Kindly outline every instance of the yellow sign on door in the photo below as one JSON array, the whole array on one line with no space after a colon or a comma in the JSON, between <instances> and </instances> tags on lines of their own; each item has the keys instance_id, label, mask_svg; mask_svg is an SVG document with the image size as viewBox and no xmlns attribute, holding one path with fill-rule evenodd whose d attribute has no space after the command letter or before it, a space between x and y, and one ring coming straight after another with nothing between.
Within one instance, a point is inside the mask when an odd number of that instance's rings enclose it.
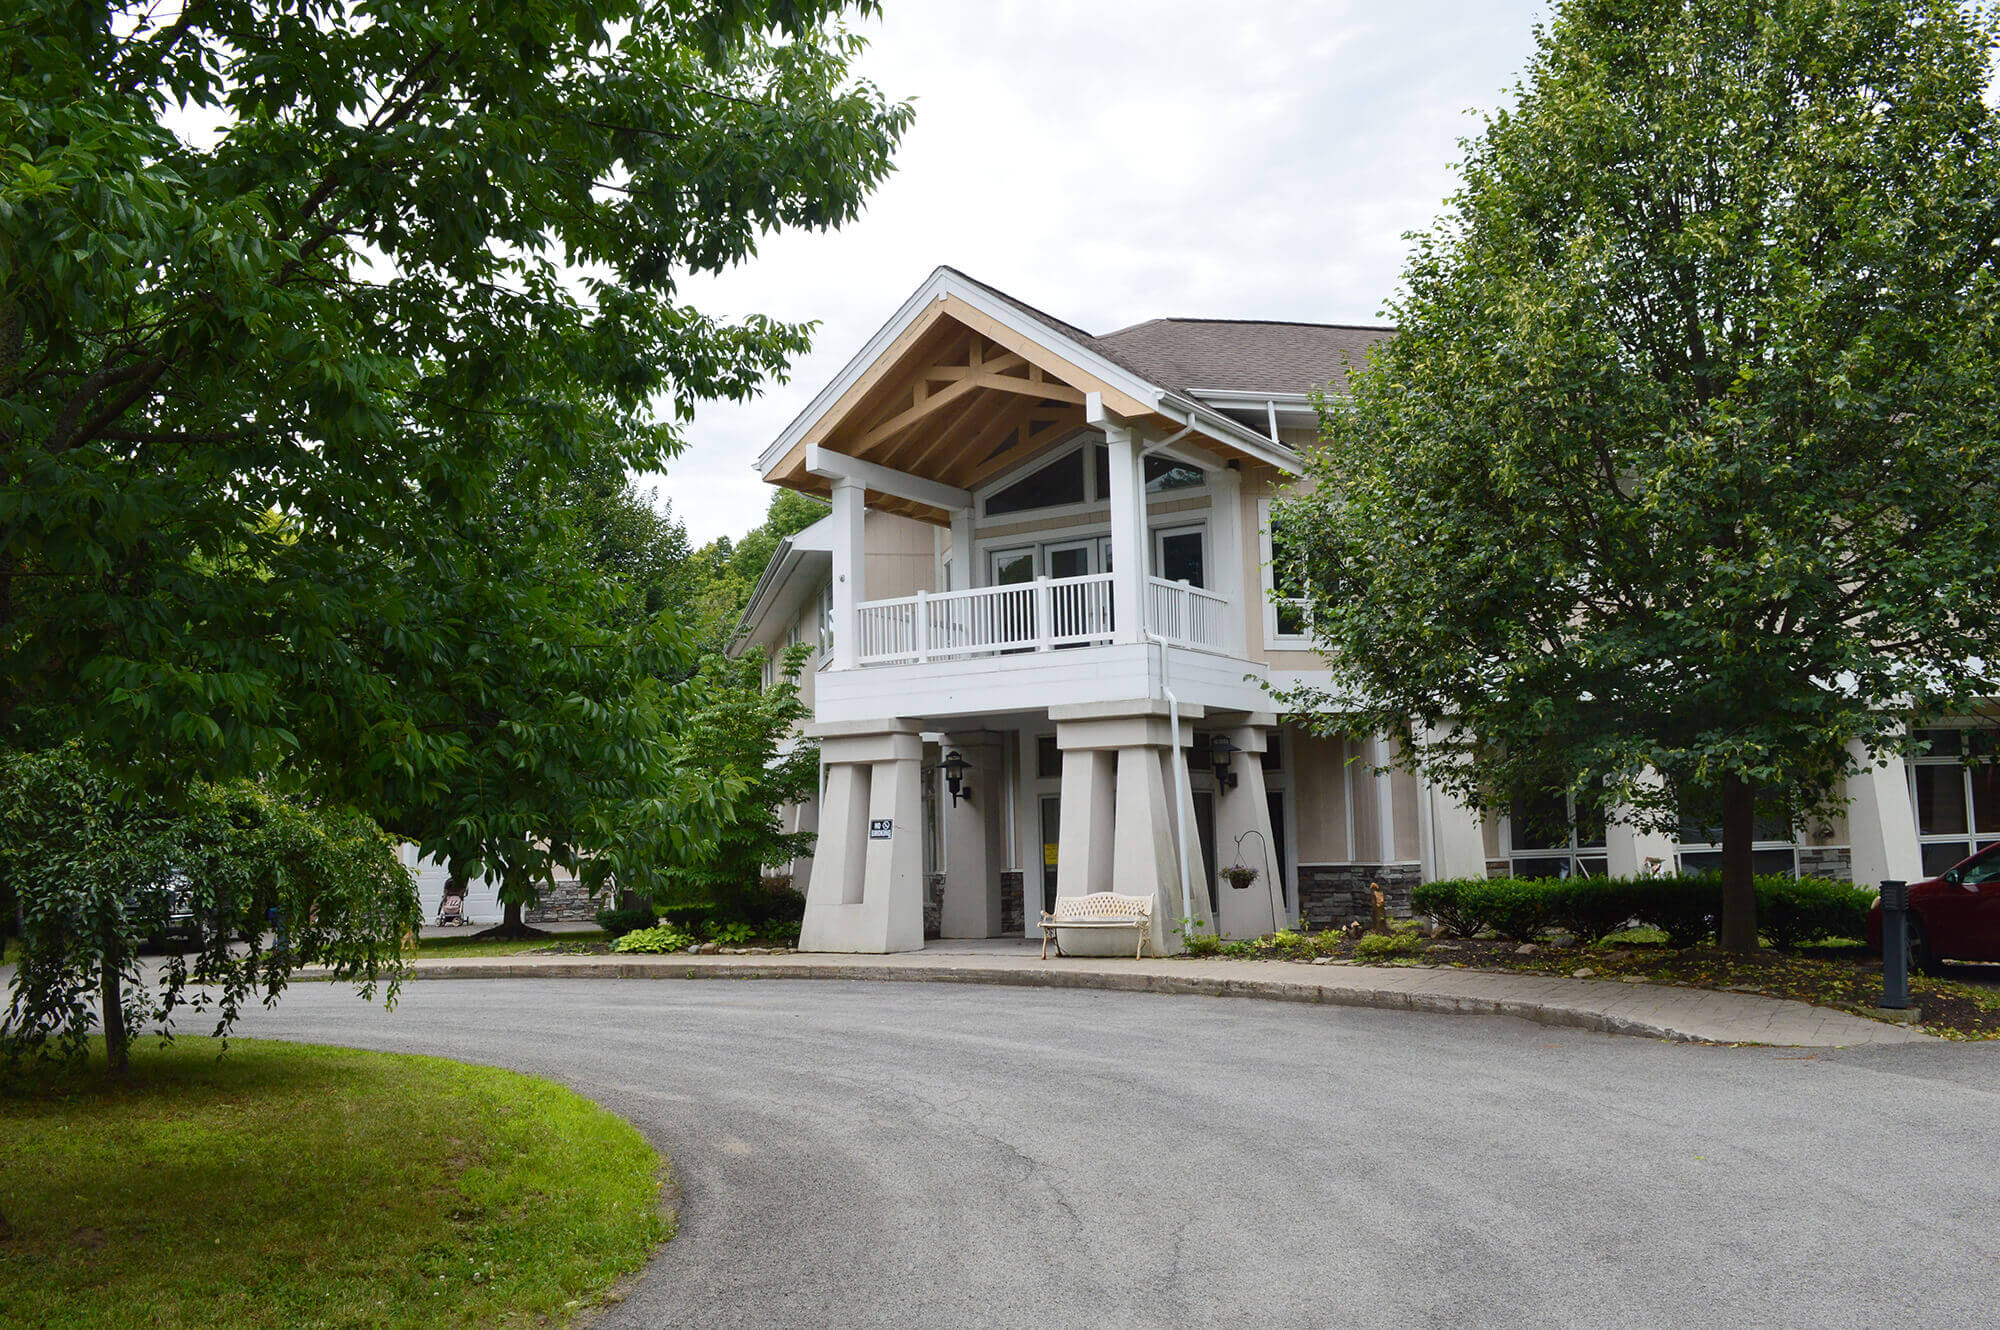
<instances>
[{"instance_id":1,"label":"yellow sign on door","mask_svg":"<svg viewBox=\"0 0 2000 1330\"><path fill-rule=\"evenodd\" d=\"M1044 844L1044 865L1050 867L1058 866L1058 843L1049 842Z\"/></svg>"}]
</instances>

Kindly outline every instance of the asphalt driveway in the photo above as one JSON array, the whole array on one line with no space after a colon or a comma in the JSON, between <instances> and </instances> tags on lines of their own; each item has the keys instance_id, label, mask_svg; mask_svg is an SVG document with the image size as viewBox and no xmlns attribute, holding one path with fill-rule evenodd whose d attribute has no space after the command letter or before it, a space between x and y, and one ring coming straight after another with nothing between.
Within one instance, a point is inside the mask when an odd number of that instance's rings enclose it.
<instances>
[{"instance_id":1,"label":"asphalt driveway","mask_svg":"<svg viewBox=\"0 0 2000 1330\"><path fill-rule=\"evenodd\" d=\"M1837 1052L1697 1047L1549 1029L1517 1021L1121 993L836 982L489 981L413 983L390 1014L332 985L301 984L240 1032L430 1053L509 1066L562 1080L632 1120L674 1160L683 1194L681 1233L599 1327L1550 1327L1935 1327L1991 1325L2000 1297L2000 1047L1944 1045Z\"/></svg>"}]
</instances>

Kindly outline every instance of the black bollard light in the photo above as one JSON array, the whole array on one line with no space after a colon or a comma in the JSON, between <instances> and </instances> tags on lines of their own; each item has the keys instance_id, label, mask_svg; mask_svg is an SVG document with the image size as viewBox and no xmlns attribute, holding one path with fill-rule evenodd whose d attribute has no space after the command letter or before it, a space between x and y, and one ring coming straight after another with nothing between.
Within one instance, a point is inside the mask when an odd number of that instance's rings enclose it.
<instances>
[{"instance_id":1,"label":"black bollard light","mask_svg":"<svg viewBox=\"0 0 2000 1330\"><path fill-rule=\"evenodd\" d=\"M1883 973L1882 1008L1889 1010L1905 1010L1909 1005L1908 970L1908 887L1904 880L1886 880L1880 883L1882 922Z\"/></svg>"}]
</instances>

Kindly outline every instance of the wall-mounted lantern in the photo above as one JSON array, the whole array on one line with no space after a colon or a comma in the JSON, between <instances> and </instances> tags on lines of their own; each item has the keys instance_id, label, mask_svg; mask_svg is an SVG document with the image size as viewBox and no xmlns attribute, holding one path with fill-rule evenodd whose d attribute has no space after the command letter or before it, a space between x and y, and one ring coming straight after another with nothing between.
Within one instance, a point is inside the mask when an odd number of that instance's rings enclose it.
<instances>
[{"instance_id":1,"label":"wall-mounted lantern","mask_svg":"<svg viewBox=\"0 0 2000 1330\"><path fill-rule=\"evenodd\" d=\"M1239 777L1231 768L1232 757L1239 751L1226 733L1219 731L1213 734L1210 743L1210 759L1218 790L1234 789L1239 783Z\"/></svg>"},{"instance_id":2,"label":"wall-mounted lantern","mask_svg":"<svg viewBox=\"0 0 2000 1330\"><path fill-rule=\"evenodd\" d=\"M964 781L969 764L956 749L947 754L943 761L942 766L946 781L947 790L951 797L953 806L957 805L961 797L970 803L971 791Z\"/></svg>"}]
</instances>

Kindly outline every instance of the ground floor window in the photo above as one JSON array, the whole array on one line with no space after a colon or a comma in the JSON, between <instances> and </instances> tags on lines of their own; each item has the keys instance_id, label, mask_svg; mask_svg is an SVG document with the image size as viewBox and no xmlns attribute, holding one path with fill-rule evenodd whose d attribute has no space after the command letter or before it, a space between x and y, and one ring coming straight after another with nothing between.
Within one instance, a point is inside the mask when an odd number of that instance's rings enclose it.
<instances>
[{"instance_id":1,"label":"ground floor window","mask_svg":"<svg viewBox=\"0 0 2000 1330\"><path fill-rule=\"evenodd\" d=\"M1797 876L1797 852L1795 832L1787 815L1760 802L1753 817L1752 872L1759 875L1774 874ZM1721 827L1684 815L1681 821L1679 863L1681 873L1721 872L1723 867L1722 832Z\"/></svg>"},{"instance_id":2,"label":"ground floor window","mask_svg":"<svg viewBox=\"0 0 2000 1330\"><path fill-rule=\"evenodd\" d=\"M1509 808L1504 831L1512 875L1524 878L1540 878L1602 875L1607 871L1605 815L1601 806L1579 800L1563 791L1532 799L1516 800Z\"/></svg>"},{"instance_id":3,"label":"ground floor window","mask_svg":"<svg viewBox=\"0 0 2000 1330\"><path fill-rule=\"evenodd\" d=\"M1925 750L1909 762L1911 794L1914 805L1924 873L1936 876L1985 846L2000 842L2000 729L1950 727L1918 731L1916 738Z\"/></svg>"}]
</instances>

